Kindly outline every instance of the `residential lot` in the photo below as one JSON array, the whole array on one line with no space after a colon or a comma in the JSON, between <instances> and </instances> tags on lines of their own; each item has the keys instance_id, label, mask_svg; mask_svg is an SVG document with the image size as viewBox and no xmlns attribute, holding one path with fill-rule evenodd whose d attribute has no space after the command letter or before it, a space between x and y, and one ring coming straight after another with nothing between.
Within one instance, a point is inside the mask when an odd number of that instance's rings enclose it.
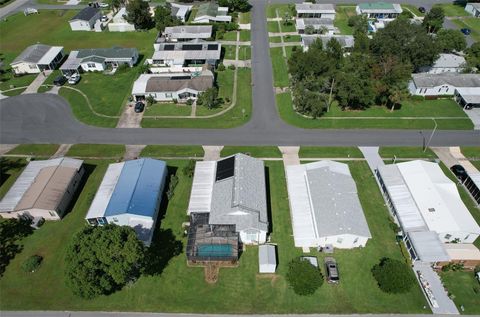
<instances>
[{"instance_id":1,"label":"residential lot","mask_svg":"<svg viewBox=\"0 0 480 317\"><path fill-rule=\"evenodd\" d=\"M61 221L48 223L23 241L24 249L10 264L0 282L4 304L2 309L24 309L153 311L211 313L312 313L316 312L347 313L359 312L372 313L392 312L413 313L429 312L423 309L426 304L419 288L415 286L409 293L401 295L387 295L379 290L370 272L371 267L383 256L402 259L402 254L394 238L394 232L389 229L389 216L375 182L365 162L350 162L350 168L359 188L359 194L373 238L363 250L334 251L342 276L340 285L323 285L315 295L310 297L296 296L286 283L285 276L289 260L301 254L301 249L294 248L283 166L282 162L266 162L272 220L272 241L278 244L279 267L274 278L257 275L258 265L257 247L247 247L240 259L240 267L220 270L219 281L213 285L206 285L202 268L187 268L183 251L187 242L180 223L184 222L192 180L179 171L188 161L168 161L170 173L176 172L179 178L174 197L162 211L163 216L152 247L157 251L160 257L156 274L142 276L138 281L107 297L102 296L92 300L83 300L74 296L64 283L64 258L66 245L71 241L73 234L85 225L84 216L109 162L104 160L87 160L88 179L72 211ZM44 262L39 270L33 274L27 274L21 271L19 264L32 254L42 254ZM179 245L182 251L178 254L174 251ZM30 298L19 302L18 298ZM240 305L237 298L243 298ZM49 289L43 288L48 283Z\"/></svg>"},{"instance_id":2,"label":"residential lot","mask_svg":"<svg viewBox=\"0 0 480 317\"><path fill-rule=\"evenodd\" d=\"M47 158L53 155L58 150L59 145L53 144L22 144L10 150L7 154L14 155L24 155Z\"/></svg>"},{"instance_id":3,"label":"residential lot","mask_svg":"<svg viewBox=\"0 0 480 317\"><path fill-rule=\"evenodd\" d=\"M339 5L337 6L336 7L336 16L334 22L334 26L338 28L342 34L350 35L353 34L353 29L352 27L348 25L348 21L349 17L356 15L355 10L355 6L351 5Z\"/></svg>"},{"instance_id":4,"label":"residential lot","mask_svg":"<svg viewBox=\"0 0 480 317\"><path fill-rule=\"evenodd\" d=\"M472 17L467 17L469 18L459 19L454 19L453 22L462 28L467 28L471 29L471 35L476 41L480 41L480 22L478 18Z\"/></svg>"},{"instance_id":5,"label":"residential lot","mask_svg":"<svg viewBox=\"0 0 480 317\"><path fill-rule=\"evenodd\" d=\"M479 281L475 279L473 272L442 272L441 275L442 280L453 298L460 312L462 305L464 310L463 314L473 315L474 314L480 314L480 294L479 296L480 285Z\"/></svg>"}]
</instances>

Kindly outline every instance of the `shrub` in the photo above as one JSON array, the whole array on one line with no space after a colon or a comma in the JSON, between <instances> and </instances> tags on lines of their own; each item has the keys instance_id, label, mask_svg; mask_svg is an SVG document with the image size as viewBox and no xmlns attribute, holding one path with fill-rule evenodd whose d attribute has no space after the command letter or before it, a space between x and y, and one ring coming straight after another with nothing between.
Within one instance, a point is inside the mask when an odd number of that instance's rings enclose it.
<instances>
[{"instance_id":1,"label":"shrub","mask_svg":"<svg viewBox=\"0 0 480 317\"><path fill-rule=\"evenodd\" d=\"M196 163L195 160L191 159L188 163L187 166L183 167L183 173L184 175L189 177L189 178L193 177Z\"/></svg>"},{"instance_id":2,"label":"shrub","mask_svg":"<svg viewBox=\"0 0 480 317\"><path fill-rule=\"evenodd\" d=\"M233 65L229 65L228 68L228 69L233 70L237 69L236 68L235 65L231 64Z\"/></svg>"},{"instance_id":3,"label":"shrub","mask_svg":"<svg viewBox=\"0 0 480 317\"><path fill-rule=\"evenodd\" d=\"M382 258L379 264L376 264L372 269L372 273L378 284L379 288L383 291L387 293L404 293L408 291L412 286L415 282L415 278L412 274L410 268L404 263L398 260L393 259L389 258Z\"/></svg>"},{"instance_id":4,"label":"shrub","mask_svg":"<svg viewBox=\"0 0 480 317\"><path fill-rule=\"evenodd\" d=\"M193 104L193 100L191 99L187 99L186 104L190 106Z\"/></svg>"},{"instance_id":5,"label":"shrub","mask_svg":"<svg viewBox=\"0 0 480 317\"><path fill-rule=\"evenodd\" d=\"M223 63L222 63L218 65L217 70L220 71L224 71L225 69L225 67Z\"/></svg>"},{"instance_id":6,"label":"shrub","mask_svg":"<svg viewBox=\"0 0 480 317\"><path fill-rule=\"evenodd\" d=\"M424 101L425 99L425 97L423 96L416 95L412 95L411 97L410 95L410 99L414 101Z\"/></svg>"},{"instance_id":7,"label":"shrub","mask_svg":"<svg viewBox=\"0 0 480 317\"><path fill-rule=\"evenodd\" d=\"M25 260L22 264L21 267L23 271L28 272L35 272L41 264L43 257L38 255L33 255Z\"/></svg>"},{"instance_id":8,"label":"shrub","mask_svg":"<svg viewBox=\"0 0 480 317\"><path fill-rule=\"evenodd\" d=\"M168 200L171 200L174 195L174 191L176 186L177 186L178 182L179 181L177 176L174 174L172 174L170 178L169 187L167 193L166 193Z\"/></svg>"},{"instance_id":9,"label":"shrub","mask_svg":"<svg viewBox=\"0 0 480 317\"><path fill-rule=\"evenodd\" d=\"M323 284L323 277L320 271L308 261L297 258L290 262L288 271L286 277L289 284L293 289L295 293L302 296L314 294L317 289Z\"/></svg>"},{"instance_id":10,"label":"shrub","mask_svg":"<svg viewBox=\"0 0 480 317\"><path fill-rule=\"evenodd\" d=\"M179 101L175 98L172 99L174 100L172 100L174 104L177 104L178 102Z\"/></svg>"}]
</instances>

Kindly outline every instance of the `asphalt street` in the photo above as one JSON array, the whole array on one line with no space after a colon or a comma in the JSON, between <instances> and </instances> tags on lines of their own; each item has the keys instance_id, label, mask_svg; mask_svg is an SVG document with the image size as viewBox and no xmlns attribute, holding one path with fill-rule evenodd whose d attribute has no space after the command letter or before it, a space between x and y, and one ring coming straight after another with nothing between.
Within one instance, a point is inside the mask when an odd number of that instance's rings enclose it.
<instances>
[{"instance_id":1,"label":"asphalt street","mask_svg":"<svg viewBox=\"0 0 480 317\"><path fill-rule=\"evenodd\" d=\"M150 144L268 145L376 146L393 145L421 146L424 141L420 130L389 130L345 129L336 130L328 129L302 129L290 126L283 122L278 115L273 87L272 70L269 54L269 45L265 14L266 0L253 0L251 33L252 47L252 68L253 112L252 119L242 127L231 129L155 129L101 128L84 125L75 119L67 102L61 97L50 94L38 94L22 95L0 100L0 143L8 144L27 143L57 143L66 144L83 143ZM480 145L480 131L445 131L436 131L430 146ZM427 0L423 1L411 0L414 5L439 3L440 1ZM292 3L287 0L274 0L267 3ZM348 0L338 0L334 3L351 2ZM429 130L422 133L428 136ZM332 3L328 0L319 2ZM359 0L364 3L369 0Z\"/></svg>"}]
</instances>

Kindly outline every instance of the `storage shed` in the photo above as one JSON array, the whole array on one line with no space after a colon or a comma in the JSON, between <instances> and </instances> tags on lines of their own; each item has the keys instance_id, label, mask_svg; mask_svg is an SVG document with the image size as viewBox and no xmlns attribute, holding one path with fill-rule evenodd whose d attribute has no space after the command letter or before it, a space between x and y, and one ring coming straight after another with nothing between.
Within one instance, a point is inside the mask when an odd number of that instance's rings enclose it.
<instances>
[{"instance_id":1,"label":"storage shed","mask_svg":"<svg viewBox=\"0 0 480 317\"><path fill-rule=\"evenodd\" d=\"M259 272L262 273L275 273L277 264L276 255L276 247L273 245L260 245L259 248Z\"/></svg>"}]
</instances>

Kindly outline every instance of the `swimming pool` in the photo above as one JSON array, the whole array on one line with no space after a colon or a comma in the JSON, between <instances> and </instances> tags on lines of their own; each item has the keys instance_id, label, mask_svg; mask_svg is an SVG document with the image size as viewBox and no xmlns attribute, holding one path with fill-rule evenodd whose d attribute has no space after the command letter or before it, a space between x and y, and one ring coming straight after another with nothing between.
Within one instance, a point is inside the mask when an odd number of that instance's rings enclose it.
<instances>
[{"instance_id":1,"label":"swimming pool","mask_svg":"<svg viewBox=\"0 0 480 317\"><path fill-rule=\"evenodd\" d=\"M232 256L232 245L230 244L201 244L203 245L198 245L198 256L205 257L228 257Z\"/></svg>"}]
</instances>

